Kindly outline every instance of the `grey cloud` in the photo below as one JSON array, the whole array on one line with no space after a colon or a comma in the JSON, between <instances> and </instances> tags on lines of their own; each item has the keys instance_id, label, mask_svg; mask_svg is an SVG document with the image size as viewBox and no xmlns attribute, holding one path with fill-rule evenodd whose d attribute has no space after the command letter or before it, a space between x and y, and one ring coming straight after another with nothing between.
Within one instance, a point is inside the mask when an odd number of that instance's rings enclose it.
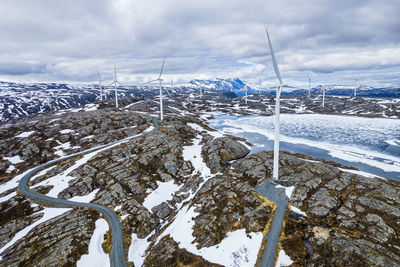
<instances>
[{"instance_id":1,"label":"grey cloud","mask_svg":"<svg viewBox=\"0 0 400 267\"><path fill-rule=\"evenodd\" d=\"M46 64L42 63L28 63L24 62L20 63L14 62L0 62L0 74L7 75L16 75L35 74L39 74L46 73L47 69Z\"/></svg>"},{"instance_id":2,"label":"grey cloud","mask_svg":"<svg viewBox=\"0 0 400 267\"><path fill-rule=\"evenodd\" d=\"M378 52L388 48L398 56L396 48L400 43L400 17L400 3L395 0L371 1L320 0L252 1L185 1L127 0L55 1L3 0L0 4L0 9L5 11L0 20L0 28L4 39L0 44L0 55L7 61L29 66L30 62L52 62L38 71L14 67L2 66L2 74L12 78L12 73L26 73L29 79L48 80L93 81L97 68L101 69L105 77L111 78L113 66L117 65L121 78L128 82L142 80L158 72L163 56L168 56L165 75L175 79L217 76L237 76L253 80L265 77L273 79L272 69L265 34L265 26L268 25L282 75L292 80L301 79L303 72L319 73L327 80L341 79L340 74L349 69L349 75L355 76L370 72L372 77L377 64L389 71L400 65L399 61L389 60L387 53ZM373 51L377 51L376 58L372 58Z\"/></svg>"}]
</instances>

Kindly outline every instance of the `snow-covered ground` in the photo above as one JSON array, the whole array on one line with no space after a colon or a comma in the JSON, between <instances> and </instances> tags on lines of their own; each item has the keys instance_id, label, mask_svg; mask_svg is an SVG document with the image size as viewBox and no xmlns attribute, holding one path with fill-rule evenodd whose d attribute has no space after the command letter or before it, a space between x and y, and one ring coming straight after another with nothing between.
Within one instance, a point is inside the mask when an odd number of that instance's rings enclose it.
<instances>
[{"instance_id":1,"label":"snow-covered ground","mask_svg":"<svg viewBox=\"0 0 400 267\"><path fill-rule=\"evenodd\" d=\"M285 252L284 250L280 250L278 257L278 259L276 263L275 267L288 266L292 264L293 262L290 258Z\"/></svg>"},{"instance_id":2,"label":"snow-covered ground","mask_svg":"<svg viewBox=\"0 0 400 267\"><path fill-rule=\"evenodd\" d=\"M215 263L221 264L225 266L252 266L256 263L258 252L261 246L263 235L261 232L251 233L247 237L245 229L241 229L228 233L226 237L219 244L209 247L197 249L196 244L192 242L196 238L192 235L193 231L194 221L193 219L199 214L194 211L195 207L192 207L188 210L185 209L178 214L170 226L159 236L158 240L169 234L179 245L180 248L184 248L188 251L194 254L202 257L206 260Z\"/></svg>"},{"instance_id":3,"label":"snow-covered ground","mask_svg":"<svg viewBox=\"0 0 400 267\"><path fill-rule=\"evenodd\" d=\"M24 138L28 137L34 133L36 131L27 131L29 132L24 132L14 137L20 138Z\"/></svg>"},{"instance_id":4,"label":"snow-covered ground","mask_svg":"<svg viewBox=\"0 0 400 267\"><path fill-rule=\"evenodd\" d=\"M150 189L151 193L144 199L143 206L149 210L151 213L151 208L162 203L162 202L173 199L172 198L174 193L179 190L180 186L174 183L174 179L168 182L163 182L157 181L158 188L156 190L152 191Z\"/></svg>"},{"instance_id":5,"label":"snow-covered ground","mask_svg":"<svg viewBox=\"0 0 400 267\"><path fill-rule=\"evenodd\" d=\"M194 219L198 214L194 211L195 207L189 209L185 206L178 205L178 212L173 221L167 228L158 238L157 243L163 237L169 234L178 244L180 248L183 248L192 253L198 255L211 262L222 264L226 266L254 266L257 259L257 255L262 243L263 236L262 232L246 234L245 229L241 229L228 233L222 241L215 246L197 249L196 244L191 242L195 239L192 234L193 233ZM184 160L190 161L194 168L193 175L200 173L202 181L198 188L198 191L206 181L214 176L203 160L201 153L202 146L200 134L192 140L194 144L184 147L182 152ZM150 244L149 240L154 233L149 234L149 236L142 239L138 238L136 234L132 233L132 242L129 248L128 260L138 266L142 265L146 256L145 252ZM158 183L158 189L160 192L150 194L145 200L144 205L148 209L155 205L159 204L167 198L170 198L172 193L178 191L178 186L171 181L166 183ZM215 137L221 137L221 133L210 131L196 124L188 124L194 129L200 131L205 131ZM190 192L190 194L185 200L190 202L197 192Z\"/></svg>"},{"instance_id":6,"label":"snow-covered ground","mask_svg":"<svg viewBox=\"0 0 400 267\"><path fill-rule=\"evenodd\" d=\"M25 161L21 159L20 156L16 155L17 156L9 157L3 157L4 159L9 161L11 164L6 171L7 173L11 173L12 171L16 169L15 164L18 164Z\"/></svg>"},{"instance_id":7,"label":"snow-covered ground","mask_svg":"<svg viewBox=\"0 0 400 267\"><path fill-rule=\"evenodd\" d=\"M281 150L308 154L312 156L325 158L356 167L363 171L376 175L400 180L400 148L399 144L400 136L400 120L383 118L367 118L346 116L311 114L281 114ZM223 115L209 121L212 126L226 133L244 137L255 145L253 152L263 150L272 150L274 130L272 117L254 116L237 117Z\"/></svg>"},{"instance_id":8,"label":"snow-covered ground","mask_svg":"<svg viewBox=\"0 0 400 267\"><path fill-rule=\"evenodd\" d=\"M107 221L103 219L98 219L95 223L96 227L90 240L88 251L88 254L84 254L77 262L77 267L95 266L96 267L110 267L110 262L109 255L104 252L102 246L103 240L104 242L104 237L109 228Z\"/></svg>"}]
</instances>

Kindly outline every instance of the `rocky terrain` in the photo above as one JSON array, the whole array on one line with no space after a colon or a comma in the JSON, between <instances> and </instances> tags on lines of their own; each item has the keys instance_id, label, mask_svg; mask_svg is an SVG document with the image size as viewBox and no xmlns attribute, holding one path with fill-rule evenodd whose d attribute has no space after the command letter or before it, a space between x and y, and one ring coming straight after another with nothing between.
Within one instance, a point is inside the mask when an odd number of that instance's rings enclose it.
<instances>
[{"instance_id":1,"label":"rocky terrain","mask_svg":"<svg viewBox=\"0 0 400 267\"><path fill-rule=\"evenodd\" d=\"M367 266L396 266L400 264L400 200L399 196L400 183L392 180L380 179L373 179L350 173L333 162L315 161L301 155L283 154L280 158L281 167L279 184L286 186L293 186L293 192L291 196L290 205L298 209L288 209L285 225L281 239L281 246L292 260L294 266L346 266L350 265ZM245 177L251 185L259 183L272 172L272 152L261 152L236 161L231 167L230 174Z\"/></svg>"},{"instance_id":2,"label":"rocky terrain","mask_svg":"<svg viewBox=\"0 0 400 267\"><path fill-rule=\"evenodd\" d=\"M96 221L102 216L95 211L81 208L55 209L32 201L16 192L18 176L26 170L49 160L99 145L131 137L119 145L61 162L37 174L31 179L30 187L41 193L64 199L86 198L86 201L107 206L119 216L123 226L126 259L129 265L159 266L163 263L169 266L218 266L222 265L245 266L259 263L262 252L262 238L269 232L276 205L257 193L255 186L272 177L272 152L264 152L248 155L250 144L246 140L231 136L224 136L208 126L204 118L217 111L239 114L272 114L273 96L250 95L247 107L242 99L231 99L215 96L211 99L194 96L172 96L165 102L166 116L157 131L149 131L154 128L151 115L157 115L158 105L156 99L134 99L122 101L123 108L118 110L101 103L61 112L45 113L2 124L0 130L1 142L0 177L0 266L24 266L31 264L38 266L73 266L88 250ZM332 162L312 159L306 156L283 153L280 158L280 185L293 190L279 244L296 266L344 266L350 263L361 265L395 266L400 264L400 214L399 183L391 180L368 178L347 172L349 168ZM362 116L399 116L397 102L382 102L378 99L373 100L327 97L326 106L332 114L344 113ZM304 97L290 102L283 98L284 112L322 112L317 99ZM103 247L105 253L110 253L111 239L109 230L104 238ZM27 229L31 229L14 241L15 235Z\"/></svg>"}]
</instances>

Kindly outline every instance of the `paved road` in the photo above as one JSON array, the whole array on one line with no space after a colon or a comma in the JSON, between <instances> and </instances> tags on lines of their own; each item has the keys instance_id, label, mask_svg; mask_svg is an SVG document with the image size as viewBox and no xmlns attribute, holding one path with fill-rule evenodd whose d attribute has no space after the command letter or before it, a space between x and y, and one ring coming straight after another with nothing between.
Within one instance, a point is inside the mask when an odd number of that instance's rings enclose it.
<instances>
[{"instance_id":1,"label":"paved road","mask_svg":"<svg viewBox=\"0 0 400 267\"><path fill-rule=\"evenodd\" d=\"M153 121L155 125L155 129L152 131L157 131L159 129L159 125L160 119L157 117L152 117Z\"/></svg>"},{"instance_id":2,"label":"paved road","mask_svg":"<svg viewBox=\"0 0 400 267\"><path fill-rule=\"evenodd\" d=\"M122 141L118 141L109 144L100 146L64 157L50 161L33 169L22 178L19 184L18 189L21 193L33 199L46 203L54 205L57 207L84 207L93 208L102 213L107 218L112 230L112 248L110 256L111 267L122 267L126 266L125 261L123 245L123 237L121 224L116 214L108 208L104 206L96 204L79 202L60 199L46 196L30 190L28 188L29 179L36 173L53 164L84 154L88 153L120 143ZM154 131L159 130L159 119L156 117L152 117L155 127Z\"/></svg>"},{"instance_id":3,"label":"paved road","mask_svg":"<svg viewBox=\"0 0 400 267\"><path fill-rule=\"evenodd\" d=\"M275 203L277 206L272 223L271 229L264 239L266 239L267 243L264 251L262 260L260 266L263 267L271 267L273 266L276 253L276 249L278 244L282 226L285 213L287 205L289 200L285 192L285 188L276 188L272 185L271 185L269 180L265 180L265 181L256 187L255 190L262 195Z\"/></svg>"}]
</instances>

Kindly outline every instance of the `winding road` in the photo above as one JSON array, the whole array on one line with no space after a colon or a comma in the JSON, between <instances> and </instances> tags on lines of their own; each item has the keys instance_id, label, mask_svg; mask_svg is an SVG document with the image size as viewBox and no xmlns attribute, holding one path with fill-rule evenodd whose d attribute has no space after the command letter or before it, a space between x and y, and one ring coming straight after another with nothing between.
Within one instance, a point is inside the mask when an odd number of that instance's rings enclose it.
<instances>
[{"instance_id":1,"label":"winding road","mask_svg":"<svg viewBox=\"0 0 400 267\"><path fill-rule=\"evenodd\" d=\"M273 219L271 229L264 239L268 240L267 241L260 266L263 267L273 267L276 253L276 249L278 245L279 240L282 226L287 205L289 200L285 192L285 188L277 188L272 185L269 180L265 180L265 181L256 187L255 189L257 192L276 204L277 206Z\"/></svg>"},{"instance_id":2,"label":"winding road","mask_svg":"<svg viewBox=\"0 0 400 267\"><path fill-rule=\"evenodd\" d=\"M18 185L18 189L20 193L33 199L42 202L40 203L50 204L57 207L81 207L94 208L105 216L112 230L112 249L110 255L110 262L112 267L122 267L126 266L123 245L123 240L122 227L117 215L107 207L100 205L91 203L87 203L65 200L51 197L37 193L28 189L28 183L30 178L36 173L51 165L77 156L95 151L121 143L134 137L128 137L128 138L108 144L100 146L53 160L34 168L23 177ZM159 128L159 119L156 117L152 117L155 127L153 131L157 131Z\"/></svg>"}]
</instances>

